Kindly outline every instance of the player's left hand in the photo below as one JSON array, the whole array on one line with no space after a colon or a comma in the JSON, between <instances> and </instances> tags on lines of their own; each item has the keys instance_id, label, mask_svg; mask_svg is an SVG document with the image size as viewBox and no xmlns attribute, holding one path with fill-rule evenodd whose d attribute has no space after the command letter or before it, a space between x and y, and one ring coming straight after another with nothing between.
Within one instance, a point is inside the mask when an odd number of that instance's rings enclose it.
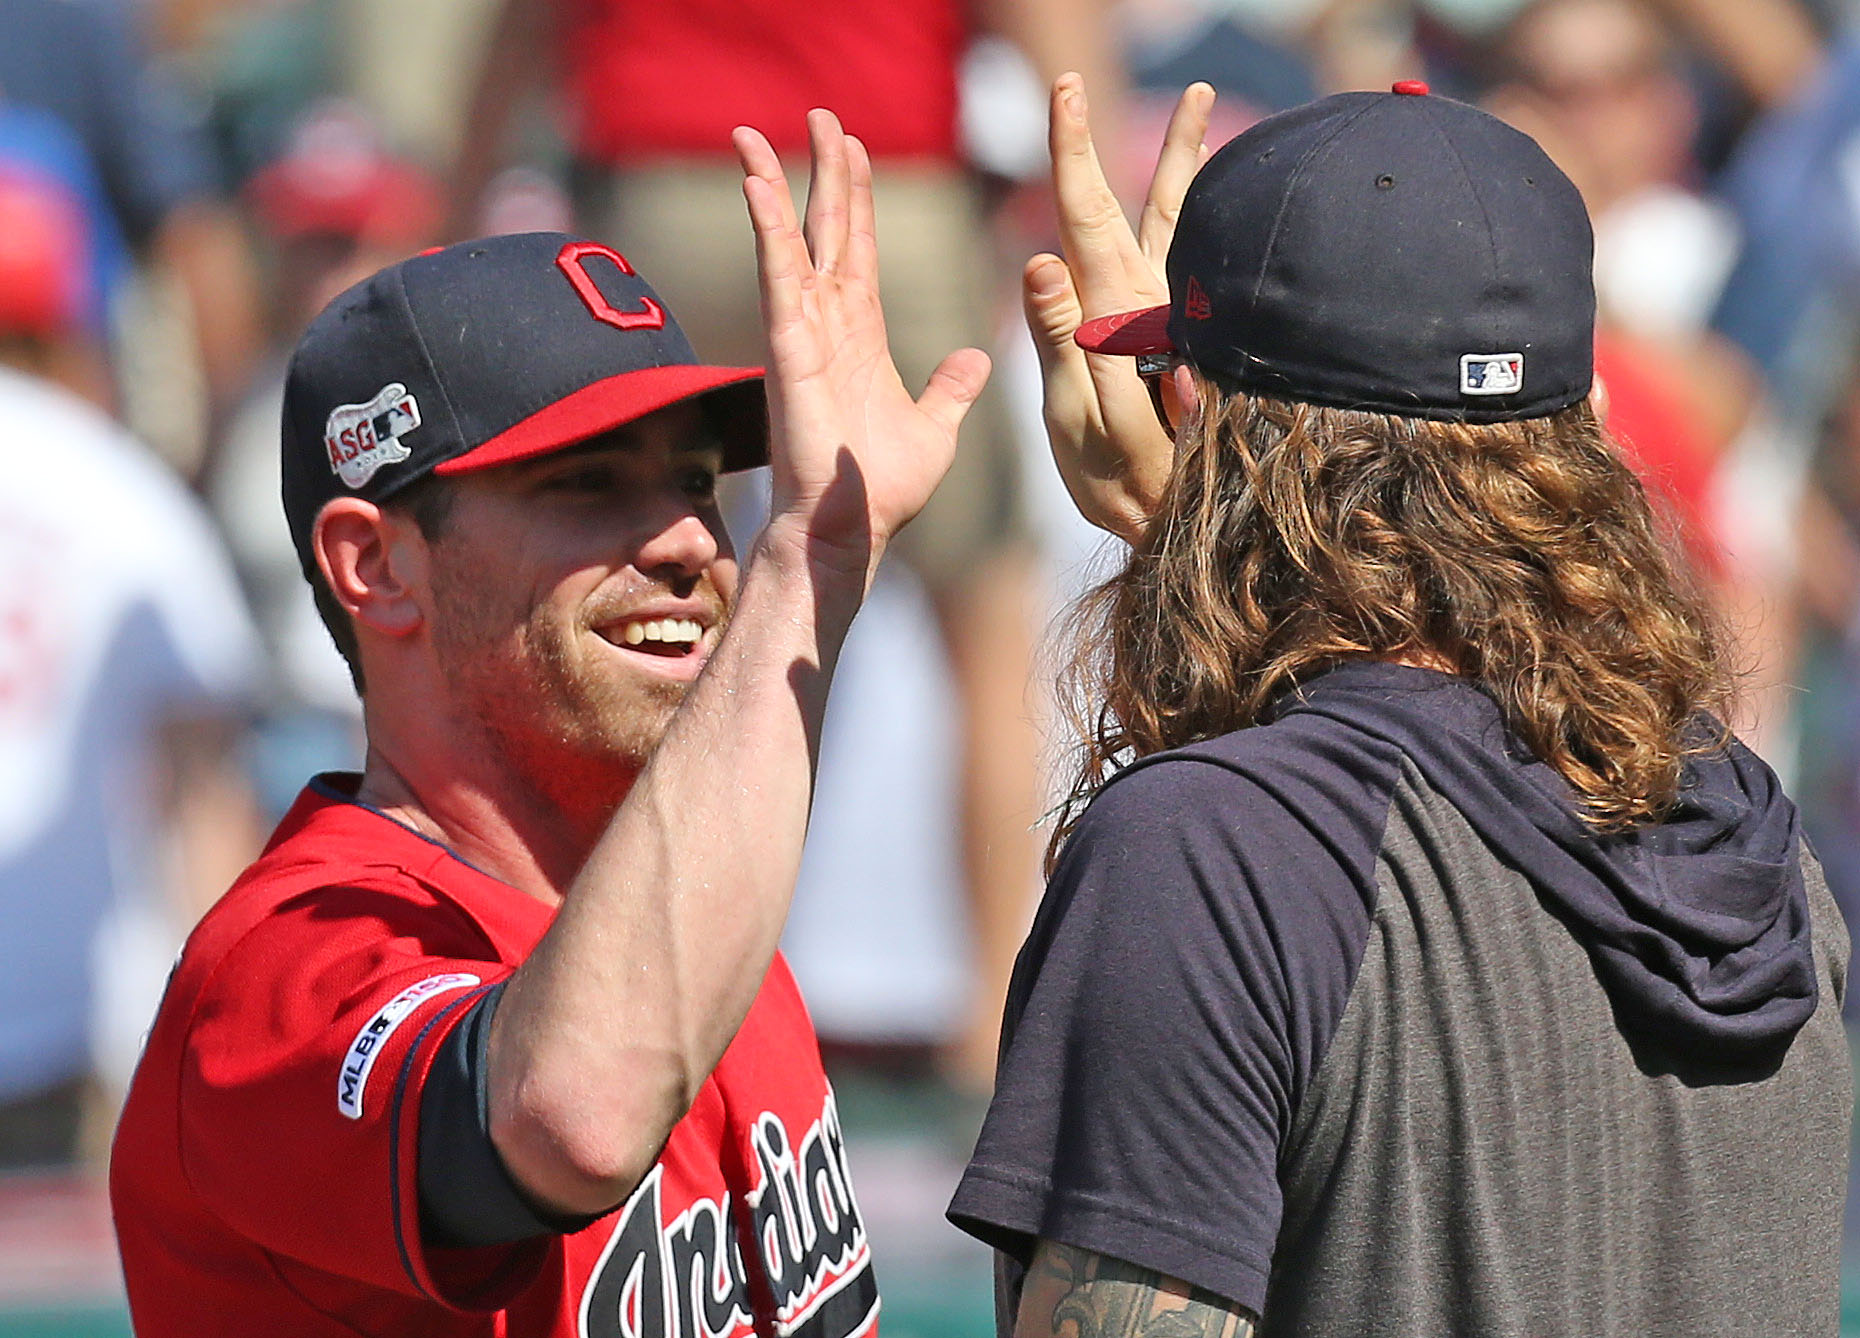
<instances>
[{"instance_id":1,"label":"player's left hand","mask_svg":"<svg viewBox=\"0 0 1860 1338\"><path fill-rule=\"evenodd\" d=\"M990 361L979 349L960 349L944 359L917 398L905 388L891 358L879 296L871 162L861 141L846 135L832 112L816 109L807 117L813 161L805 223L798 220L779 158L762 134L745 126L733 138L745 172L744 191L756 235L763 310L769 345L768 377L773 491L769 535L802 542L811 560L862 572L867 583L887 542L923 506L953 460L958 426L985 383Z\"/></svg>"}]
</instances>

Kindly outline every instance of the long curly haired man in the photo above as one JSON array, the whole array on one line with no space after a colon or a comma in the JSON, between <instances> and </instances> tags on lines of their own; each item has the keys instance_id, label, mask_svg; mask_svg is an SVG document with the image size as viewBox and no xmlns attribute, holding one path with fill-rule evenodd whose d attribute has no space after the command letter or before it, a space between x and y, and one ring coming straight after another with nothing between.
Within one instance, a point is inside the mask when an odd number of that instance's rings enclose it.
<instances>
[{"instance_id":1,"label":"long curly haired man","mask_svg":"<svg viewBox=\"0 0 1860 1338\"><path fill-rule=\"evenodd\" d=\"M1027 275L1056 455L1081 509L1133 540L1128 562L1083 603L1073 675L1081 759L1049 853L1050 884L1013 976L994 1101L950 1216L1000 1251L1003 1338L1237 1338L1246 1334L1458 1336L1584 1331L1619 1336L1831 1332L1836 1325L1852 1078L1839 1016L1850 946L1817 864L1774 773L1730 733L1723 638L1594 406L1592 232L1578 192L1527 135L1417 84L1336 96L1270 117L1204 161L1179 112L1143 224L1151 246L1173 215L1169 178L1190 176L1167 252L1167 299L1082 322L1062 320L1143 262L1076 184L1091 147L1065 82L1055 97L1055 160L1069 264L1037 257ZM1156 417L1127 412L1138 379L1149 385Z\"/></svg>"}]
</instances>

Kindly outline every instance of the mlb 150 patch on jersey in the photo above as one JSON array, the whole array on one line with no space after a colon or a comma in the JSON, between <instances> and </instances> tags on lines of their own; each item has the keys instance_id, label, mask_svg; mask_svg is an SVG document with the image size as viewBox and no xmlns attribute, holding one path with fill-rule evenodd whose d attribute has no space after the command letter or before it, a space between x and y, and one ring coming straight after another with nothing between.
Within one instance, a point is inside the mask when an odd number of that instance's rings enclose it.
<instances>
[{"instance_id":1,"label":"mlb 150 patch on jersey","mask_svg":"<svg viewBox=\"0 0 1860 1338\"><path fill-rule=\"evenodd\" d=\"M417 402L402 383L389 383L366 403L341 405L332 410L326 422L325 441L331 468L351 490L363 487L383 466L408 459L410 451L400 438L422 425Z\"/></svg>"},{"instance_id":2,"label":"mlb 150 patch on jersey","mask_svg":"<svg viewBox=\"0 0 1860 1338\"><path fill-rule=\"evenodd\" d=\"M421 1003L439 994L481 983L479 975L467 973L445 973L429 977L406 988L375 1013L357 1034L345 1055L338 1078L338 1110L346 1117L359 1120L363 1113L363 1094L380 1048L394 1032Z\"/></svg>"}]
</instances>

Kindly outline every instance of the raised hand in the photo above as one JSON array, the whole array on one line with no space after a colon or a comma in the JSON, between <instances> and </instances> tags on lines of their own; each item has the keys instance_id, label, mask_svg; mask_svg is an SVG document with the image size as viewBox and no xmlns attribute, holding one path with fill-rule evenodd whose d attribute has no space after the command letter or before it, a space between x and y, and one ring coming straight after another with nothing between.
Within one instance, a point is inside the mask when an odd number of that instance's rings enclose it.
<instances>
[{"instance_id":1,"label":"raised hand","mask_svg":"<svg viewBox=\"0 0 1860 1338\"><path fill-rule=\"evenodd\" d=\"M815 109L807 117L813 163L805 225L800 225L778 156L760 132L738 127L733 140L745 172L744 191L756 235L763 311L770 350L768 374L773 490L770 534L793 536L805 543L811 559L862 572L868 582L887 541L923 506L953 460L958 426L985 383L990 361L980 349L960 349L944 359L915 399L904 386L890 357L879 293L870 160L861 142L845 134L833 113Z\"/></svg>"},{"instance_id":2,"label":"raised hand","mask_svg":"<svg viewBox=\"0 0 1860 1338\"><path fill-rule=\"evenodd\" d=\"M1063 74L1053 84L1048 132L1063 259L1047 253L1033 256L1023 271L1023 304L1040 358L1044 387L1044 416L1055 461L1076 506L1089 522L1134 541L1141 536L1168 480L1174 454L1130 358L1087 355L1072 338L1084 320L1169 301L1163 266L1187 185L1209 153L1204 139L1215 94L1209 84L1195 83L1184 91L1171 118L1137 229L1133 232L1103 172L1091 138L1084 84L1077 74Z\"/></svg>"}]
</instances>

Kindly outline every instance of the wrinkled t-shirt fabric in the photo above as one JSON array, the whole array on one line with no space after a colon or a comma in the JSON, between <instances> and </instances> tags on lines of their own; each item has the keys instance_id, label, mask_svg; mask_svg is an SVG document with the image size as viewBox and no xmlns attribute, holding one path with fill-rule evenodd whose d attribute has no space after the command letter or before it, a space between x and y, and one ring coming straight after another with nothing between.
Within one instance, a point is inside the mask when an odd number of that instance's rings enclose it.
<instances>
[{"instance_id":1,"label":"wrinkled t-shirt fabric","mask_svg":"<svg viewBox=\"0 0 1860 1338\"><path fill-rule=\"evenodd\" d=\"M949 1216L1000 1251L999 1320L1010 1331L1032 1242L1043 1236L1180 1278L1262 1316L1261 1334L1524 1337L1568 1330L1641 1338L1738 1332L1833 1334L1838 1329L1840 1241L1853 1087L1840 1013L1850 942L1788 799L1762 761L1734 741L1692 763L1680 802L1664 823L1602 838L1583 823L1565 782L1521 747L1492 700L1462 679L1408 666L1356 662L1287 693L1267 724L1141 760L1107 784L1080 821L1053 876L1010 985L995 1098Z\"/></svg>"}]
</instances>

